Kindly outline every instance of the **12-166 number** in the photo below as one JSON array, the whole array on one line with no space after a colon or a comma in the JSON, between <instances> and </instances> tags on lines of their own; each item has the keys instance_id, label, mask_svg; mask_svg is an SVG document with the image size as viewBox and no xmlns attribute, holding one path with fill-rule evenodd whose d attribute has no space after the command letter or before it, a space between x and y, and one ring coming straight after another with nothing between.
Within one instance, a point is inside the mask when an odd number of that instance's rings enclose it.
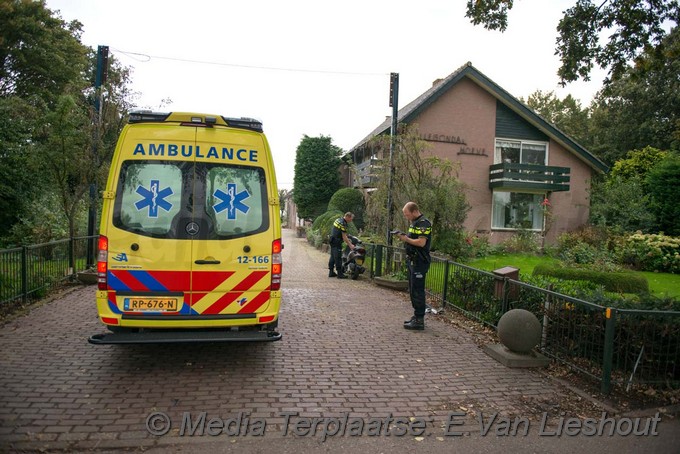
<instances>
[{"instance_id":1,"label":"12-166 number","mask_svg":"<svg viewBox=\"0 0 680 454\"><path fill-rule=\"evenodd\" d=\"M264 264L269 263L270 258L268 257L270 256L251 256L253 257L245 256L239 256L237 261L241 264L249 264L247 263L256 264Z\"/></svg>"}]
</instances>

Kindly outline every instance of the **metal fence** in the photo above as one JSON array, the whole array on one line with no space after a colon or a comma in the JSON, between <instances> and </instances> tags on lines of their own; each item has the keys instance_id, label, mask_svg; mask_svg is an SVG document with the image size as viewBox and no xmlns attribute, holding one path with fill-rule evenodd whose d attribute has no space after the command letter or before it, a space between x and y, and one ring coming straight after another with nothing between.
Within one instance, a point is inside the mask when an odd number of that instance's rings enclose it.
<instances>
[{"instance_id":1,"label":"metal fence","mask_svg":"<svg viewBox=\"0 0 680 454\"><path fill-rule=\"evenodd\" d=\"M42 297L57 284L66 280L75 278L78 272L84 270L88 267L87 263L88 243L90 246L97 236L85 236L8 249L0 250L0 305L7 304L18 301L25 302Z\"/></svg>"},{"instance_id":2,"label":"metal fence","mask_svg":"<svg viewBox=\"0 0 680 454\"><path fill-rule=\"evenodd\" d=\"M675 388L680 387L680 312L620 309L612 307L605 307L532 285L503 275L480 270L434 256L426 279L426 290L430 301L445 307L452 307L469 317L495 328L502 315L511 309L525 309L536 315L542 326L542 335L538 350L543 354L581 373L601 382L601 390L608 394L615 384L628 390L633 385L665 386ZM372 277L390 273L401 266L405 256L403 248L373 245L368 248Z\"/></svg>"}]
</instances>

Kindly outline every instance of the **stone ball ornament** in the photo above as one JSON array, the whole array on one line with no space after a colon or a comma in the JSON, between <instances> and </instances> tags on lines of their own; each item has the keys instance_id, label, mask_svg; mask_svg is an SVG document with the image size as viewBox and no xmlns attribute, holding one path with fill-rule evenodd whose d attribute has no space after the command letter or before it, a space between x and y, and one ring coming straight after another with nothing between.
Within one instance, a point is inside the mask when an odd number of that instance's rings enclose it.
<instances>
[{"instance_id":1,"label":"stone ball ornament","mask_svg":"<svg viewBox=\"0 0 680 454\"><path fill-rule=\"evenodd\" d=\"M508 349L513 352L523 354L529 354L532 350L541 341L541 325L535 314L523 309L512 309L504 314L500 319L497 326L497 333L502 344Z\"/></svg>"}]
</instances>

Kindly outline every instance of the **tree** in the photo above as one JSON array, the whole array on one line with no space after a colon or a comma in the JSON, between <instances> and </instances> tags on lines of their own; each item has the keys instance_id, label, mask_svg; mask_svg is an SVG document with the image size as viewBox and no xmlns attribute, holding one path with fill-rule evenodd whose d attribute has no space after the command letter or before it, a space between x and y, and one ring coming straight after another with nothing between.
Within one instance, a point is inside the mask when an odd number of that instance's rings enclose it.
<instances>
[{"instance_id":1,"label":"tree","mask_svg":"<svg viewBox=\"0 0 680 454\"><path fill-rule=\"evenodd\" d=\"M31 2L15 0L0 0L0 110L3 120L0 127L0 180L1 210L0 237L6 237L19 220L32 218L30 214L36 212L35 200L51 190L43 176L36 173L31 159L37 148L47 140L47 131L43 128L45 117L56 104L59 96L67 91L79 90L85 87L84 75L87 67L87 48L80 43L81 24L76 21L66 24L47 9L44 1ZM44 226L49 223L43 222L39 231L45 232Z\"/></svg>"},{"instance_id":2,"label":"tree","mask_svg":"<svg viewBox=\"0 0 680 454\"><path fill-rule=\"evenodd\" d=\"M76 230L75 219L90 181L95 181L96 167L82 164L91 162L92 146L92 139L91 124L87 115L87 111L77 104L76 100L71 96L63 95L57 102L56 108L46 116L44 127L49 130L48 137L45 143L36 148L34 160L37 173L45 176L53 186L56 193L59 197L61 208L68 221L68 229L69 237L75 236Z\"/></svg>"},{"instance_id":3,"label":"tree","mask_svg":"<svg viewBox=\"0 0 680 454\"><path fill-rule=\"evenodd\" d=\"M680 236L680 225L677 220L680 219L680 205L677 200L680 200L680 155L672 153L651 169L647 175L646 180L647 185L651 199L652 212L656 215L659 231L660 231L672 236Z\"/></svg>"},{"instance_id":4,"label":"tree","mask_svg":"<svg viewBox=\"0 0 680 454\"><path fill-rule=\"evenodd\" d=\"M677 25L680 14L680 3L676 0L606 0L594 2L590 0L576 0L574 6L566 10L557 27L558 35L556 53L561 58L561 66L557 72L562 84L580 79L589 80L590 73L595 64L603 68L608 68L612 79L616 79L625 69L628 62L643 51L657 46L666 34L664 26L668 21ZM468 0L466 14L474 25L482 24L486 29L506 31L508 11L513 7L513 0ZM600 40L601 33L609 35L607 40Z\"/></svg>"},{"instance_id":5,"label":"tree","mask_svg":"<svg viewBox=\"0 0 680 454\"><path fill-rule=\"evenodd\" d=\"M623 232L631 232L639 230L649 232L654 229L655 217L650 211L650 196L646 193L642 179L637 177L626 178L620 175L610 175L605 178L596 180L592 182L590 193L590 223L597 226L608 227Z\"/></svg>"},{"instance_id":6,"label":"tree","mask_svg":"<svg viewBox=\"0 0 680 454\"><path fill-rule=\"evenodd\" d=\"M35 97L41 99L49 106L53 106L59 96L66 91L69 86L81 80L87 64L87 48L80 43L82 24L76 20L67 24L45 7L45 1L0 0L0 97L15 96L25 99Z\"/></svg>"},{"instance_id":7,"label":"tree","mask_svg":"<svg viewBox=\"0 0 680 454\"><path fill-rule=\"evenodd\" d=\"M646 147L641 150L632 150L628 152L625 159L618 160L611 169L609 176L614 177L620 176L625 179L639 178L644 181L649 171L653 168L668 155L668 152L650 147Z\"/></svg>"},{"instance_id":8,"label":"tree","mask_svg":"<svg viewBox=\"0 0 680 454\"><path fill-rule=\"evenodd\" d=\"M664 150L680 150L680 75L680 30L676 27L656 48L645 51L618 79L613 81L599 93L592 107L592 130L596 132L593 150L610 165L623 157L628 151L649 146Z\"/></svg>"},{"instance_id":9,"label":"tree","mask_svg":"<svg viewBox=\"0 0 680 454\"><path fill-rule=\"evenodd\" d=\"M299 218L312 219L325 212L329 201L333 194L340 188L340 177L339 168L341 160L342 149L332 144L332 138L323 136L311 137L305 135L298 146L296 152L294 184L294 192L293 199L297 206Z\"/></svg>"},{"instance_id":10,"label":"tree","mask_svg":"<svg viewBox=\"0 0 680 454\"><path fill-rule=\"evenodd\" d=\"M463 223L470 208L466 201L463 184L457 179L457 167L450 161L433 156L427 156L427 143L419 138L417 125L400 125L394 161L393 190L393 219L398 220L404 219L401 209L407 201L415 201L433 224L433 248L455 254L463 228ZM375 191L371 193L367 208L367 223L371 229L382 233L397 226L387 226L387 199L389 166L383 166L383 171ZM375 147L383 150L383 156L388 156L384 151L389 149L389 136L378 136L372 140Z\"/></svg>"},{"instance_id":11,"label":"tree","mask_svg":"<svg viewBox=\"0 0 680 454\"><path fill-rule=\"evenodd\" d=\"M590 142L590 135L589 109L581 107L580 102L568 94L562 101L552 92L544 93L539 90L530 95L526 103L531 108L543 118L554 125L566 134L573 138L579 143L587 148Z\"/></svg>"},{"instance_id":12,"label":"tree","mask_svg":"<svg viewBox=\"0 0 680 454\"><path fill-rule=\"evenodd\" d=\"M50 211L60 207L63 215L55 219L67 219L68 229L72 234L77 229L78 211L85 209L82 201L84 190L92 181L103 187L115 143L132 96L128 89L129 69L123 67L112 57L109 61L108 79L100 94L91 89L95 76L96 52L80 43L81 24L76 21L67 24L46 7L44 1L37 2L0 0L0 113L4 120L0 125L0 181L1 209L0 237L15 243L35 240L46 241L53 239L45 226L58 224L42 222L36 215L46 204ZM95 97L101 100L101 116L93 108ZM63 225L52 233L60 236L67 226ZM10 231L14 232L12 238L7 239Z\"/></svg>"},{"instance_id":13,"label":"tree","mask_svg":"<svg viewBox=\"0 0 680 454\"><path fill-rule=\"evenodd\" d=\"M616 161L609 174L603 180L593 182L591 193L591 223L602 226L613 227L624 232L640 230L646 232L656 232L659 228L668 233L673 232L673 227L668 221L675 213L676 198L675 188L667 188L662 185L680 185L680 174L673 174L672 153L649 147L639 150L633 150L627 153L626 158Z\"/></svg>"},{"instance_id":14,"label":"tree","mask_svg":"<svg viewBox=\"0 0 680 454\"><path fill-rule=\"evenodd\" d=\"M278 193L280 212L280 216L282 224L287 225L287 215L286 211L287 207L287 202L292 195L292 191L290 192L285 189L278 189Z\"/></svg>"},{"instance_id":15,"label":"tree","mask_svg":"<svg viewBox=\"0 0 680 454\"><path fill-rule=\"evenodd\" d=\"M0 238L7 237L13 225L19 221L24 201L31 198L39 189L41 182L33 173L28 171L28 158L30 151L35 145L35 123L44 110L19 97L0 97L0 124Z\"/></svg>"}]
</instances>

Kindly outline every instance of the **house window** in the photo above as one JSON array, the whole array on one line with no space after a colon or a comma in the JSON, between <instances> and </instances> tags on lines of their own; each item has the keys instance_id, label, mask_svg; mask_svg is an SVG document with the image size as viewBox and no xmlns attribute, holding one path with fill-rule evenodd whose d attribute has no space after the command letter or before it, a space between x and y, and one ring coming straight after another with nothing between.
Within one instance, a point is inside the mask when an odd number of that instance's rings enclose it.
<instances>
[{"instance_id":1,"label":"house window","mask_svg":"<svg viewBox=\"0 0 680 454\"><path fill-rule=\"evenodd\" d=\"M515 192L493 191L492 216L492 229L523 229L540 231L543 227L543 210L541 204L546 196L542 194L536 194Z\"/></svg>"},{"instance_id":2,"label":"house window","mask_svg":"<svg viewBox=\"0 0 680 454\"><path fill-rule=\"evenodd\" d=\"M502 139L496 139L495 154L495 163L510 163L529 164L546 165L547 159L547 142L536 142Z\"/></svg>"}]
</instances>

